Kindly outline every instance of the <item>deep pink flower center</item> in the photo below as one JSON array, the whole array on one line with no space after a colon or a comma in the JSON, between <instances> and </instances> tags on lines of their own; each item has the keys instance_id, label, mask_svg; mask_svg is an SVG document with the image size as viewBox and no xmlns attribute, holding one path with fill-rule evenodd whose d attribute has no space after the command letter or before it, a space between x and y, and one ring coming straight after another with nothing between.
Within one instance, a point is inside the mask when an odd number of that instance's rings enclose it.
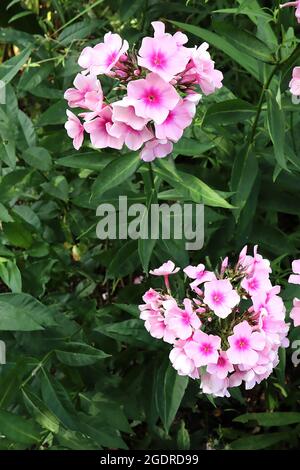
<instances>
[{"instance_id":1,"label":"deep pink flower center","mask_svg":"<svg viewBox=\"0 0 300 470\"><path fill-rule=\"evenodd\" d=\"M154 67L162 68L165 66L166 62L166 58L164 54L160 51L157 51L153 53L150 58L151 65L156 66Z\"/></svg>"},{"instance_id":2,"label":"deep pink flower center","mask_svg":"<svg viewBox=\"0 0 300 470\"><path fill-rule=\"evenodd\" d=\"M200 352L204 355L206 356L211 354L213 352L213 348L211 344L209 343L202 343L200 346Z\"/></svg>"},{"instance_id":3,"label":"deep pink flower center","mask_svg":"<svg viewBox=\"0 0 300 470\"><path fill-rule=\"evenodd\" d=\"M190 323L190 316L186 311L184 312L183 312L182 316L182 320L185 325L189 325Z\"/></svg>"},{"instance_id":4,"label":"deep pink flower center","mask_svg":"<svg viewBox=\"0 0 300 470\"><path fill-rule=\"evenodd\" d=\"M146 89L143 97L144 102L148 105L158 105L160 102L160 95L157 89L156 89L152 87L150 88Z\"/></svg>"},{"instance_id":5,"label":"deep pink flower center","mask_svg":"<svg viewBox=\"0 0 300 470\"><path fill-rule=\"evenodd\" d=\"M259 287L259 281L255 278L254 277L251 281L250 280L248 284L249 288L249 289L254 290L258 289Z\"/></svg>"},{"instance_id":6,"label":"deep pink flower center","mask_svg":"<svg viewBox=\"0 0 300 470\"><path fill-rule=\"evenodd\" d=\"M117 51L114 51L109 54L108 55L106 59L106 65L108 66L112 64L115 60L117 56Z\"/></svg>"},{"instance_id":7,"label":"deep pink flower center","mask_svg":"<svg viewBox=\"0 0 300 470\"><path fill-rule=\"evenodd\" d=\"M218 305L222 303L224 300L224 296L222 292L216 291L212 293L212 299L214 303L214 304Z\"/></svg>"},{"instance_id":8,"label":"deep pink flower center","mask_svg":"<svg viewBox=\"0 0 300 470\"><path fill-rule=\"evenodd\" d=\"M223 357L219 357L218 362L217 366L218 365L220 367L224 367L226 363L226 361Z\"/></svg>"},{"instance_id":9,"label":"deep pink flower center","mask_svg":"<svg viewBox=\"0 0 300 470\"><path fill-rule=\"evenodd\" d=\"M170 111L166 119L165 123L171 123L174 119L174 113L171 111Z\"/></svg>"},{"instance_id":10,"label":"deep pink flower center","mask_svg":"<svg viewBox=\"0 0 300 470\"><path fill-rule=\"evenodd\" d=\"M196 276L197 279L201 279L204 275L204 271L197 271Z\"/></svg>"},{"instance_id":11,"label":"deep pink flower center","mask_svg":"<svg viewBox=\"0 0 300 470\"><path fill-rule=\"evenodd\" d=\"M245 350L249 349L249 342L248 338L244 337L240 337L236 339L235 344L236 348L241 351L245 351Z\"/></svg>"}]
</instances>

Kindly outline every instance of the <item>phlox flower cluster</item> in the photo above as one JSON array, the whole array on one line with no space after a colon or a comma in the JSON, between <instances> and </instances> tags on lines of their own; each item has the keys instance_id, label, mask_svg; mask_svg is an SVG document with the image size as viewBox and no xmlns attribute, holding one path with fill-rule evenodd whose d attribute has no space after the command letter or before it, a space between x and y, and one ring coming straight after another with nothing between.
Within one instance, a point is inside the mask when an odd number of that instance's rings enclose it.
<instances>
[{"instance_id":1,"label":"phlox flower cluster","mask_svg":"<svg viewBox=\"0 0 300 470\"><path fill-rule=\"evenodd\" d=\"M89 135L92 146L100 149L108 147L120 150L124 146L133 151L140 150L140 156L145 161L151 161L157 158L162 158L172 152L173 144L181 138L185 129L192 123L201 94L208 95L221 88L223 76L221 72L215 69L213 61L208 51L208 43L203 43L199 47L191 48L185 46L188 40L187 36L178 31L173 35L165 32L165 25L158 21L152 23L155 37L145 37L138 52L130 51L128 43L117 34L107 33L104 37L104 42L83 49L78 61L79 66L83 69L75 78L73 87L66 90L64 96L70 108L80 108L76 116L71 110L67 111L68 120L65 125L68 134L73 140L74 147L78 150L82 145L85 133ZM116 81L115 91L118 98L112 103L104 96L99 75L105 75Z\"/></svg>"},{"instance_id":2,"label":"phlox flower cluster","mask_svg":"<svg viewBox=\"0 0 300 470\"><path fill-rule=\"evenodd\" d=\"M171 260L149 273L164 277L166 287L162 290L150 288L143 296L144 303L139 306L141 318L151 336L169 343L172 347L169 357L172 364L179 374L200 380L202 392L221 397L230 395L230 388L245 384L246 389L252 389L255 385L268 378L279 361L278 348L288 346L287 334L289 329L289 324L285 322L285 307L280 295L280 287L272 285L270 279L271 269L269 261L261 256L255 246L253 255L248 254L246 246L241 252L237 262L231 266L227 257L224 259L219 269L214 272L208 269L202 264L195 266L188 266L183 270L189 282L189 289L186 298L179 300L172 295L169 279L170 275L176 274L179 270Z\"/></svg>"}]
</instances>

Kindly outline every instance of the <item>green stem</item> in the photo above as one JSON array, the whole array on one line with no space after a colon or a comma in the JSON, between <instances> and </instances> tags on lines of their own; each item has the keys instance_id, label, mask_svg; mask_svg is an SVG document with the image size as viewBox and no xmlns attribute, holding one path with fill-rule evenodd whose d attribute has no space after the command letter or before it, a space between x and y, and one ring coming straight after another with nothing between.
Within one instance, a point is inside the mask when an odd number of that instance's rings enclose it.
<instances>
[{"instance_id":1,"label":"green stem","mask_svg":"<svg viewBox=\"0 0 300 470\"><path fill-rule=\"evenodd\" d=\"M151 161L149 164L149 170L152 186L153 190L156 191L155 186L154 172L153 169Z\"/></svg>"},{"instance_id":2,"label":"green stem","mask_svg":"<svg viewBox=\"0 0 300 470\"><path fill-rule=\"evenodd\" d=\"M248 144L250 148L254 141L259 120L264 100L265 93L268 89L273 78L278 69L279 65L280 64L277 64L272 71L269 77L266 82L263 86L260 96L259 101L257 106L257 110L255 118L249 138Z\"/></svg>"}]
</instances>

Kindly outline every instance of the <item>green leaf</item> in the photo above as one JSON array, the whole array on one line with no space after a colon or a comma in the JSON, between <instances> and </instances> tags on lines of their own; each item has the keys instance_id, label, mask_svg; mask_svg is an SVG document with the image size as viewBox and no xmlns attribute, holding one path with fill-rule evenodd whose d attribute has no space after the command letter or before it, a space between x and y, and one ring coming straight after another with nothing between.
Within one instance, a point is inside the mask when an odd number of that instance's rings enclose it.
<instances>
[{"instance_id":1,"label":"green leaf","mask_svg":"<svg viewBox=\"0 0 300 470\"><path fill-rule=\"evenodd\" d=\"M41 223L39 218L36 213L32 210L30 206L24 205L15 205L13 209L13 213L15 214L28 224L33 227L37 230L41 230Z\"/></svg>"},{"instance_id":2,"label":"green leaf","mask_svg":"<svg viewBox=\"0 0 300 470\"><path fill-rule=\"evenodd\" d=\"M19 109L18 112L18 116L19 122L23 132L28 147L32 147L36 145L36 142L37 138L33 124L31 120L23 111Z\"/></svg>"},{"instance_id":3,"label":"green leaf","mask_svg":"<svg viewBox=\"0 0 300 470\"><path fill-rule=\"evenodd\" d=\"M189 450L190 448L190 438L189 433L185 426L185 423L182 419L177 435L177 448L180 450Z\"/></svg>"},{"instance_id":4,"label":"green leaf","mask_svg":"<svg viewBox=\"0 0 300 470\"><path fill-rule=\"evenodd\" d=\"M137 247L137 240L131 240L124 243L120 249L116 253L113 257L107 269L106 274L106 279L116 279L124 277L132 273L136 270L140 263L139 258Z\"/></svg>"},{"instance_id":5,"label":"green leaf","mask_svg":"<svg viewBox=\"0 0 300 470\"><path fill-rule=\"evenodd\" d=\"M270 90L267 95L267 125L269 132L273 145L275 158L279 166L284 169L287 169L284 147L285 147L285 117L283 109L279 105L277 100L273 93Z\"/></svg>"},{"instance_id":6,"label":"green leaf","mask_svg":"<svg viewBox=\"0 0 300 470\"><path fill-rule=\"evenodd\" d=\"M211 125L215 126L220 125L228 125L239 122L243 122L248 119L252 117L256 114L256 108L252 105L242 100L238 99L233 99L214 104L209 107L204 117L203 125Z\"/></svg>"},{"instance_id":7,"label":"green leaf","mask_svg":"<svg viewBox=\"0 0 300 470\"><path fill-rule=\"evenodd\" d=\"M71 411L66 409L62 402L63 396L61 385L56 382L53 377L49 378L48 374L43 370L43 375L41 379L41 385L42 397L43 401L48 407L52 412L63 424L66 428L77 431L78 427L76 426L77 416L70 415Z\"/></svg>"},{"instance_id":8,"label":"green leaf","mask_svg":"<svg viewBox=\"0 0 300 470\"><path fill-rule=\"evenodd\" d=\"M234 422L245 423L252 421L256 421L260 426L272 427L273 426L285 426L300 423L300 412L271 412L273 413L267 412L269 413L247 413L239 416L233 420Z\"/></svg>"},{"instance_id":9,"label":"green leaf","mask_svg":"<svg viewBox=\"0 0 300 470\"><path fill-rule=\"evenodd\" d=\"M70 342L65 345L64 349L56 350L56 355L59 360L64 364L74 367L81 367L91 365L97 362L110 356L102 351L86 344L75 342Z\"/></svg>"},{"instance_id":10,"label":"green leaf","mask_svg":"<svg viewBox=\"0 0 300 470\"><path fill-rule=\"evenodd\" d=\"M176 170L175 166L171 165L172 164L165 159L163 160L157 160L155 164L155 173L170 184L176 189L180 186L183 189L193 202L198 203L203 203L209 206L231 209L234 207L230 204L215 191L198 178L191 174Z\"/></svg>"},{"instance_id":11,"label":"green leaf","mask_svg":"<svg viewBox=\"0 0 300 470\"><path fill-rule=\"evenodd\" d=\"M66 431L62 427L56 437L62 447L67 449L76 450L82 450L83 448L86 450L98 450L102 448L100 445L95 442L91 441L91 439L86 437L81 433L68 430Z\"/></svg>"},{"instance_id":12,"label":"green leaf","mask_svg":"<svg viewBox=\"0 0 300 470\"><path fill-rule=\"evenodd\" d=\"M258 165L257 158L251 147L247 146L238 151L233 165L231 180L231 190L235 193L233 196L233 203L238 209L236 212L236 218L238 219L240 215L241 210L243 209L247 202L252 190L258 174Z\"/></svg>"},{"instance_id":13,"label":"green leaf","mask_svg":"<svg viewBox=\"0 0 300 470\"><path fill-rule=\"evenodd\" d=\"M55 415L49 409L37 395L33 393L29 390L23 388L22 392L25 404L28 410L33 416L39 425L48 430L53 433L57 433L59 430L59 421Z\"/></svg>"},{"instance_id":14,"label":"green leaf","mask_svg":"<svg viewBox=\"0 0 300 470\"><path fill-rule=\"evenodd\" d=\"M23 224L17 222L12 223L7 223L3 224L3 231L9 243L9 244L22 248L27 249L31 246L32 242L32 237L31 232L26 229Z\"/></svg>"},{"instance_id":15,"label":"green leaf","mask_svg":"<svg viewBox=\"0 0 300 470\"><path fill-rule=\"evenodd\" d=\"M78 425L80 431L84 434L89 436L96 442L102 446L110 448L123 449L127 449L127 445L120 436L118 432L107 427L108 426L103 424L101 417L93 417L80 414L79 417L80 419Z\"/></svg>"},{"instance_id":16,"label":"green leaf","mask_svg":"<svg viewBox=\"0 0 300 470\"><path fill-rule=\"evenodd\" d=\"M172 366L168 359L162 363L157 372L155 379L155 395L156 405L159 412L159 415L163 423L166 432L169 432L170 427L175 417L180 405L188 383L188 377L178 375L177 371Z\"/></svg>"},{"instance_id":17,"label":"green leaf","mask_svg":"<svg viewBox=\"0 0 300 470\"><path fill-rule=\"evenodd\" d=\"M230 450L256 450L265 449L282 441L289 441L290 437L290 432L279 432L277 433L269 433L271 434L266 433L261 435L253 435L245 437L240 438L234 441L230 445Z\"/></svg>"},{"instance_id":18,"label":"green leaf","mask_svg":"<svg viewBox=\"0 0 300 470\"><path fill-rule=\"evenodd\" d=\"M8 211L5 206L1 203L0 204L0 221L3 222L13 222L13 218L10 215Z\"/></svg>"},{"instance_id":19,"label":"green leaf","mask_svg":"<svg viewBox=\"0 0 300 470\"><path fill-rule=\"evenodd\" d=\"M26 371L23 359L20 359L15 366L9 368L7 367L5 371L1 372L0 377L0 388L1 392L0 399L0 409L6 408L12 403L16 396L19 392L19 387Z\"/></svg>"},{"instance_id":20,"label":"green leaf","mask_svg":"<svg viewBox=\"0 0 300 470\"><path fill-rule=\"evenodd\" d=\"M105 324L95 328L94 332L95 331L121 342L129 344L143 345L147 344L155 348L156 346L155 342L151 338L148 333L144 326L143 322L139 319L132 319L110 324Z\"/></svg>"},{"instance_id":21,"label":"green leaf","mask_svg":"<svg viewBox=\"0 0 300 470\"><path fill-rule=\"evenodd\" d=\"M59 35L57 39L61 44L65 46L71 44L72 42L80 39L84 39L92 34L92 33L103 25L104 21L99 21L99 19L92 19L90 18L73 24L65 28Z\"/></svg>"},{"instance_id":22,"label":"green leaf","mask_svg":"<svg viewBox=\"0 0 300 470\"><path fill-rule=\"evenodd\" d=\"M226 39L240 51L249 57L253 57L258 60L263 62L270 63L274 62L274 58L271 51L267 45L255 36L245 30L239 29L233 24L226 22L220 22L217 27L217 31L223 35L224 35Z\"/></svg>"},{"instance_id":23,"label":"green leaf","mask_svg":"<svg viewBox=\"0 0 300 470\"><path fill-rule=\"evenodd\" d=\"M260 17L265 19L269 21L273 21L273 17L269 14L264 11L263 12L260 8L258 9L250 8L253 6L251 5L247 6L246 4L246 6L234 8L226 8L215 10L211 13L221 13L231 14L238 15L236 14L246 15L250 17L252 16L256 17Z\"/></svg>"},{"instance_id":24,"label":"green leaf","mask_svg":"<svg viewBox=\"0 0 300 470\"><path fill-rule=\"evenodd\" d=\"M106 155L101 152L93 151L94 152L89 152L78 154L78 153L58 159L56 162L57 165L71 168L84 169L99 171L103 170L108 164L114 160L114 156L110 155ZM118 156L117 158L123 158Z\"/></svg>"},{"instance_id":25,"label":"green leaf","mask_svg":"<svg viewBox=\"0 0 300 470\"><path fill-rule=\"evenodd\" d=\"M4 81L6 85L11 81L27 61L29 59L32 49L30 46L24 49L20 54L8 60L0 65L0 80Z\"/></svg>"},{"instance_id":26,"label":"green leaf","mask_svg":"<svg viewBox=\"0 0 300 470\"><path fill-rule=\"evenodd\" d=\"M0 261L0 276L4 283L10 288L12 292L17 293L23 292L22 291L22 283L21 274L19 269L15 261L9 260L6 261L8 262L2 263Z\"/></svg>"},{"instance_id":27,"label":"green leaf","mask_svg":"<svg viewBox=\"0 0 300 470\"><path fill-rule=\"evenodd\" d=\"M13 23L11 22L17 21L17 20L26 16L28 16L34 14L32 11L22 11L24 12L20 12L15 15L14 15L9 19L8 24Z\"/></svg>"},{"instance_id":28,"label":"green leaf","mask_svg":"<svg viewBox=\"0 0 300 470\"><path fill-rule=\"evenodd\" d=\"M68 183L66 179L63 175L59 175L54 177L53 177L49 183L44 183L41 185L45 192L52 196L65 202L69 201L68 200L69 194L69 187Z\"/></svg>"},{"instance_id":29,"label":"green leaf","mask_svg":"<svg viewBox=\"0 0 300 470\"><path fill-rule=\"evenodd\" d=\"M207 151L215 147L217 145L212 141L204 142L200 142L194 139L185 138L181 138L178 142L174 144L173 150L173 154L176 154L186 156L196 156L201 155Z\"/></svg>"},{"instance_id":30,"label":"green leaf","mask_svg":"<svg viewBox=\"0 0 300 470\"><path fill-rule=\"evenodd\" d=\"M0 308L1 312L0 319L0 330L32 331L41 330L45 327L55 326L56 322L54 318L54 313L50 307L43 305L43 304L28 294L4 293L6 294L0 294Z\"/></svg>"},{"instance_id":31,"label":"green leaf","mask_svg":"<svg viewBox=\"0 0 300 470\"><path fill-rule=\"evenodd\" d=\"M41 439L40 432L40 428L31 420L27 420L21 416L2 410L0 410L0 424L1 434L13 442L15 442L26 445L39 444Z\"/></svg>"},{"instance_id":32,"label":"green leaf","mask_svg":"<svg viewBox=\"0 0 300 470\"><path fill-rule=\"evenodd\" d=\"M138 152L133 152L127 155L121 155L106 166L102 172L98 177L94 183L92 187L92 197L96 198L103 194L106 191L117 186L132 176L140 163L140 157Z\"/></svg>"},{"instance_id":33,"label":"green leaf","mask_svg":"<svg viewBox=\"0 0 300 470\"><path fill-rule=\"evenodd\" d=\"M52 161L51 156L47 149L44 148L31 145L22 155L23 159L32 167L36 168L42 171L48 171L50 170L52 165Z\"/></svg>"},{"instance_id":34,"label":"green leaf","mask_svg":"<svg viewBox=\"0 0 300 470\"><path fill-rule=\"evenodd\" d=\"M41 115L39 120L38 123L39 126L44 126L60 124L64 124L67 120L66 114L67 104L65 100L61 100L52 105Z\"/></svg>"}]
</instances>

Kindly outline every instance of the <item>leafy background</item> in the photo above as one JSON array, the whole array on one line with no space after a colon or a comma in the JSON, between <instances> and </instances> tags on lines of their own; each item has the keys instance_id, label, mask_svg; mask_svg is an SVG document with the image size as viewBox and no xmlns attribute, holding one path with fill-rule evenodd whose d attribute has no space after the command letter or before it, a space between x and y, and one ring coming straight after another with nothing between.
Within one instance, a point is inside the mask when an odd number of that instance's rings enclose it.
<instances>
[{"instance_id":1,"label":"leafy background","mask_svg":"<svg viewBox=\"0 0 300 470\"><path fill-rule=\"evenodd\" d=\"M299 105L293 103L287 90L292 67L300 62L299 30L292 9L278 10L278 2L237 1L85 0L2 0L0 10L0 77L7 85L6 105L0 105L0 338L7 344L7 364L0 367L0 449L99 449L103 448L160 449L230 449L298 448L300 434L299 375L291 362L291 351L281 353L281 363L271 378L251 391L235 390L230 399L214 399L199 393L199 384L179 376L168 364L168 347L150 338L139 319L137 306L150 282L146 274L142 284L134 284L133 279L170 258L180 266L201 260L212 266L228 253L233 257L244 244L258 244L264 255L272 260L274 280L284 286L284 296L289 309L293 295L300 294L296 287L285 286L291 260L300 254L299 224L300 206L299 171ZM151 30L150 22L158 19L168 21L168 29L178 28L187 32L191 45L209 41L216 66L224 72L224 88L201 102L193 125L175 147L172 157L154 163L151 170L135 153L121 154L111 150L96 151L86 145L76 153L64 130L65 108L63 93L78 72L77 59L82 47L98 42L109 29L118 32L133 45ZM185 252L184 241L173 240L100 242L96 237L96 208L100 202L115 202L119 195L127 195L130 201L149 203L157 201L205 202L205 246L200 252ZM291 331L290 340L300 339L299 328ZM111 92L110 80L102 80L105 93ZM177 280L174 289L183 290L182 284Z\"/></svg>"}]
</instances>

